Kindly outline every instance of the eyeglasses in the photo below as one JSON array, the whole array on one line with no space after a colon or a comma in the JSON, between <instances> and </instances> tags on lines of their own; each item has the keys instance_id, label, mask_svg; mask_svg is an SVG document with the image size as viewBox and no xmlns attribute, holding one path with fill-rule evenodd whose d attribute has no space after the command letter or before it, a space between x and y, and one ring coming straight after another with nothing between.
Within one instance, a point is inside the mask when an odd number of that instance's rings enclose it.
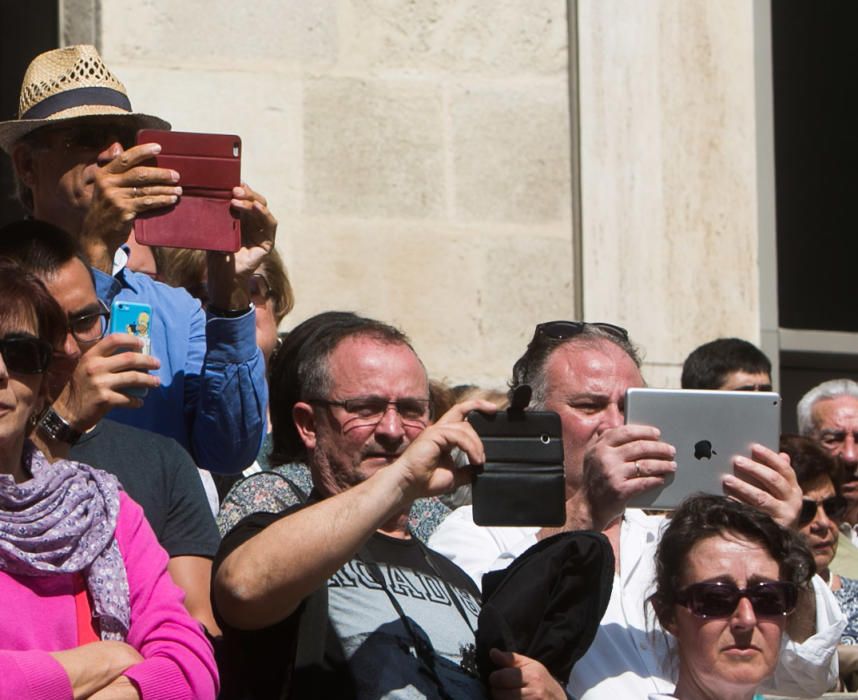
<instances>
[{"instance_id":1,"label":"eyeglasses","mask_svg":"<svg viewBox=\"0 0 858 700\"><path fill-rule=\"evenodd\" d=\"M816 516L820 505L822 506L828 518L837 521L843 520L848 504L846 498L840 495L835 495L819 501L807 498L802 498L802 504L799 516L799 527L803 527L812 522Z\"/></svg>"},{"instance_id":2,"label":"eyeglasses","mask_svg":"<svg viewBox=\"0 0 858 700\"><path fill-rule=\"evenodd\" d=\"M753 392L771 392L773 388L772 384L749 384L736 387L731 389L732 391Z\"/></svg>"},{"instance_id":3,"label":"eyeglasses","mask_svg":"<svg viewBox=\"0 0 858 700\"><path fill-rule=\"evenodd\" d=\"M255 305L264 305L267 300L273 295L273 293L267 280L262 274L258 273L251 275L248 284L248 293Z\"/></svg>"},{"instance_id":4,"label":"eyeglasses","mask_svg":"<svg viewBox=\"0 0 858 700\"><path fill-rule=\"evenodd\" d=\"M135 129L107 123L92 123L40 129L34 133L33 138L37 147L50 148L56 143L53 139L59 138L63 147L68 150L100 151L114 142L119 142L125 150L135 145L136 139L136 133Z\"/></svg>"},{"instance_id":5,"label":"eyeglasses","mask_svg":"<svg viewBox=\"0 0 858 700\"><path fill-rule=\"evenodd\" d=\"M87 312L68 318L68 328L77 342L83 345L88 345L94 343L103 338L106 333L110 316L110 311L99 298L98 303L99 307L97 311Z\"/></svg>"},{"instance_id":6,"label":"eyeglasses","mask_svg":"<svg viewBox=\"0 0 858 700\"><path fill-rule=\"evenodd\" d=\"M47 342L33 336L22 334L11 334L0 339L0 352L6 367L9 372L21 374L38 374L43 372L48 368L53 352L51 345Z\"/></svg>"},{"instance_id":7,"label":"eyeglasses","mask_svg":"<svg viewBox=\"0 0 858 700\"><path fill-rule=\"evenodd\" d=\"M322 399L311 399L307 403L329 407L335 406L343 408L351 417L346 422L354 427L376 425L380 422L390 406L394 406L404 425L415 427L425 427L429 416L429 399L405 398L392 400L378 396L367 396L338 401Z\"/></svg>"},{"instance_id":8,"label":"eyeglasses","mask_svg":"<svg viewBox=\"0 0 858 700\"><path fill-rule=\"evenodd\" d=\"M621 327L613 324L600 322L566 321L561 320L538 324L535 329L534 340L540 335L556 340L565 340L579 335L588 327L595 328L624 342L628 342L629 338L628 331Z\"/></svg>"},{"instance_id":9,"label":"eyeglasses","mask_svg":"<svg viewBox=\"0 0 858 700\"><path fill-rule=\"evenodd\" d=\"M773 617L789 614L796 608L798 592L795 584L784 581L771 581L756 583L740 590L734 582L703 582L690 585L676 594L676 602L685 607L693 614L702 618L721 618L731 616L735 611L741 598L748 598L757 616Z\"/></svg>"}]
</instances>

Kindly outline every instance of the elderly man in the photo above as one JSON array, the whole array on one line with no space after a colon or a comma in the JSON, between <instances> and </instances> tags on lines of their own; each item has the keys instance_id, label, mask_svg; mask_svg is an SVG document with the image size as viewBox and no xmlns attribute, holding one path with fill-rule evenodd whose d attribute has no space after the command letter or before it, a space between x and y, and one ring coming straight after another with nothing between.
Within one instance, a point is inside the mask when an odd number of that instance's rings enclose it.
<instances>
[{"instance_id":1,"label":"elderly man","mask_svg":"<svg viewBox=\"0 0 858 700\"><path fill-rule=\"evenodd\" d=\"M415 698L482 698L485 691L470 669L479 595L464 572L414 539L407 524L410 507L416 498L448 492L467 478L467 470L455 470L449 451L458 446L477 464L485 458L480 440L463 418L470 409L494 411L493 405L482 401L463 402L430 426L429 386L423 365L400 330L349 313L332 313L308 320L294 329L271 364L273 451L293 452L296 440L304 445L315 489L309 504L275 514L259 513L243 519L225 538L215 562L213 602L225 633L227 664L238 664L224 671L224 697ZM523 656L494 652L493 659L501 668L491 676L492 695L564 698L563 690L542 665Z\"/></svg>"},{"instance_id":2,"label":"elderly man","mask_svg":"<svg viewBox=\"0 0 858 700\"><path fill-rule=\"evenodd\" d=\"M841 491L850 503L844 520L851 525L852 542L858 544L858 534L853 530L858 523L858 382L843 378L826 381L809 390L798 403L797 410L798 425L800 434L816 440L837 459L843 470L844 483Z\"/></svg>"},{"instance_id":3,"label":"elderly man","mask_svg":"<svg viewBox=\"0 0 858 700\"><path fill-rule=\"evenodd\" d=\"M751 343L740 338L720 338L699 346L689 354L683 364L680 386L684 389L726 390L737 391L772 391L771 363L764 353Z\"/></svg>"},{"instance_id":4,"label":"elderly man","mask_svg":"<svg viewBox=\"0 0 858 700\"><path fill-rule=\"evenodd\" d=\"M134 145L136 131L143 127L170 128L167 123L155 117L133 112L123 84L108 70L93 46L73 46L44 53L33 60L22 82L18 119L0 123L0 147L12 157L21 200L33 215L74 235L94 270L97 293L108 306L116 299L142 302L152 306L151 334L153 355L140 369L157 370L158 385L150 390L145 400L131 397L110 418L171 436L191 451L200 467L223 472L237 472L254 460L263 436L267 395L262 357L255 344L254 317L246 282L273 243L276 224L263 199L244 184L233 191L232 207L241 213L244 248L235 255L208 253L208 274L211 302L206 315L189 295L127 269L125 245L137 215L174 204L181 195L180 172L144 165L161 148L157 143ZM48 426L60 437L71 440L82 431L79 415L54 413Z\"/></svg>"},{"instance_id":5,"label":"elderly man","mask_svg":"<svg viewBox=\"0 0 858 700\"><path fill-rule=\"evenodd\" d=\"M563 428L567 489L567 522L563 529L603 529L613 546L618 567L609 606L593 645L573 669L568 689L578 699L646 697L650 693L669 693L676 683L665 661L670 654L665 635L650 633L658 627L655 618L645 612L645 602L654 578L654 553L663 519L624 506L630 497L662 484L675 469L673 446L660 441L657 428L624 424L624 399L627 388L644 386L638 355L625 330L609 324L560 321L539 325L526 351L514 366L512 385L530 384L534 391L534 407L558 412ZM836 680L834 649L844 620L824 582L815 581L816 596L804 596L802 614L794 618L791 634L804 644L788 643L774 681L779 690L812 697L826 691ZM469 507L453 512L430 540L430 545L460 565L478 582L485 571L506 566L520 553L554 531L535 528L481 528L474 525ZM750 459L738 456L734 461L735 474L724 477L724 493L763 509L784 526L794 524L802 497L787 459L757 444Z\"/></svg>"}]
</instances>

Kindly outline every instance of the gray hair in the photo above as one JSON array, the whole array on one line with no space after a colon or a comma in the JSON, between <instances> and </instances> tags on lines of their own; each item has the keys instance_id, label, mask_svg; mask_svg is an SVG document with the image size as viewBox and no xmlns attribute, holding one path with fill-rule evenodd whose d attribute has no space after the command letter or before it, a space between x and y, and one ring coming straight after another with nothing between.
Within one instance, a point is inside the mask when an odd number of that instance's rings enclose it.
<instances>
[{"instance_id":1,"label":"gray hair","mask_svg":"<svg viewBox=\"0 0 858 700\"><path fill-rule=\"evenodd\" d=\"M603 342L611 343L624 351L640 370L642 363L638 349L629 339L624 340L615 334L608 332L597 324L587 323L582 328L580 332L570 337L554 338L539 332L538 327L524 354L516 361L509 384L510 389L508 396L511 401L514 389L523 384L529 384L533 391L530 407L537 410L543 410L548 391L545 370L549 358L557 348L570 343L596 345Z\"/></svg>"},{"instance_id":2,"label":"gray hair","mask_svg":"<svg viewBox=\"0 0 858 700\"><path fill-rule=\"evenodd\" d=\"M812 388L802 397L797 406L797 416L799 433L804 436L809 436L813 434L816 428L812 415L813 405L822 400L833 399L843 396L849 396L858 400L858 383L850 379L844 378L839 378L826 381Z\"/></svg>"}]
</instances>

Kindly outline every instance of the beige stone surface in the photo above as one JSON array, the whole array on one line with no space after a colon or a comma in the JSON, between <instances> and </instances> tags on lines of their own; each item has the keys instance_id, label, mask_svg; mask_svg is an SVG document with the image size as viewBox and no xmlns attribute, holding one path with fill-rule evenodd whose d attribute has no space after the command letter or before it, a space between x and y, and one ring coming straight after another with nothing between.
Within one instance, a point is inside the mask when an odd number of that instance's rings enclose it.
<instances>
[{"instance_id":1,"label":"beige stone surface","mask_svg":"<svg viewBox=\"0 0 858 700\"><path fill-rule=\"evenodd\" d=\"M569 105L565 79L521 87L505 85L457 88L451 95L452 143L456 218L466 221L490 221L540 224L555 221L571 221L569 147Z\"/></svg>"},{"instance_id":2,"label":"beige stone surface","mask_svg":"<svg viewBox=\"0 0 858 700\"><path fill-rule=\"evenodd\" d=\"M566 3L555 0L532 0L525 5L519 0L350 0L346 17L351 29L343 53L343 62L351 66L362 66L375 70L408 70L421 73L436 71L453 74L470 74L507 76L526 74L558 75L566 72L568 56L567 43Z\"/></svg>"},{"instance_id":3,"label":"beige stone surface","mask_svg":"<svg viewBox=\"0 0 858 700\"><path fill-rule=\"evenodd\" d=\"M307 116L304 123L306 210L313 215L340 214L361 217L443 218L445 214L445 169L443 127L443 102L440 88L431 82L364 80L345 78L322 78L304 81L304 109Z\"/></svg>"},{"instance_id":4,"label":"beige stone surface","mask_svg":"<svg viewBox=\"0 0 858 700\"><path fill-rule=\"evenodd\" d=\"M655 364L644 361L642 368L642 375L647 385L652 388L667 388L676 389L680 388L681 369L681 365L673 364Z\"/></svg>"},{"instance_id":5,"label":"beige stone surface","mask_svg":"<svg viewBox=\"0 0 858 700\"><path fill-rule=\"evenodd\" d=\"M97 0L63 0L57 3L60 15L60 23L61 45L88 44L94 44L97 40L98 23L97 18Z\"/></svg>"},{"instance_id":6,"label":"beige stone surface","mask_svg":"<svg viewBox=\"0 0 858 700\"><path fill-rule=\"evenodd\" d=\"M752 6L743 0L714 3L663 0L655 4L600 0L580 0L582 185L585 303L587 317L611 320L627 326L654 366L679 365L690 350L705 341L726 333L756 340L759 330L755 170Z\"/></svg>"},{"instance_id":7,"label":"beige stone surface","mask_svg":"<svg viewBox=\"0 0 858 700\"><path fill-rule=\"evenodd\" d=\"M212 69L257 71L261 69L279 72L332 65L337 62L338 40L338 0L269 0L261 2L235 2L231 0L136 0L101 0L102 49L105 53L140 64L179 67L206 67Z\"/></svg>"},{"instance_id":8,"label":"beige stone surface","mask_svg":"<svg viewBox=\"0 0 858 700\"><path fill-rule=\"evenodd\" d=\"M572 282L572 240L555 235L536 236L513 231L503 234L493 231L485 241L486 263L481 286L481 335L486 368L499 368L504 379L508 378L515 360L523 354L538 323L551 320L574 318Z\"/></svg>"},{"instance_id":9,"label":"beige stone surface","mask_svg":"<svg viewBox=\"0 0 858 700\"><path fill-rule=\"evenodd\" d=\"M313 252L290 269L294 286L302 291L289 321L290 326L320 311L333 308L366 314L397 324L411 336L432 375L454 383L475 382L490 386L501 386L543 314L562 316L569 313L562 300L570 262L569 244L556 236L526 236L514 226L501 233L463 228L442 229L415 222L388 223L348 222L335 218L302 219L291 233L289 247ZM550 278L559 292L546 300L544 278ZM546 277L530 274L538 266Z\"/></svg>"},{"instance_id":10,"label":"beige stone surface","mask_svg":"<svg viewBox=\"0 0 858 700\"><path fill-rule=\"evenodd\" d=\"M405 326L435 376L500 386L538 321L574 314L566 0L276 0L244 4L197 0L98 0L104 57L128 86L135 106L164 115L179 129L238 132L243 136L246 178L267 196L281 223L277 247L285 254L299 301L285 328L324 308L352 308ZM758 339L760 323L752 5L745 0L578 0L584 317L624 324L645 352L645 376L653 386L678 386L679 365L693 347L720 334Z\"/></svg>"},{"instance_id":11,"label":"beige stone surface","mask_svg":"<svg viewBox=\"0 0 858 700\"><path fill-rule=\"evenodd\" d=\"M105 58L127 85L135 106L162 115L181 130L238 132L244 140L244 175L267 198L280 222L277 245L286 259L298 301L283 325L288 328L321 309L347 308L400 324L410 333L434 376L501 387L537 321L572 314L572 290L566 4L557 0L535 0L525 13L514 0L426 0L422 2L367 0L261 2L240 7L224 2L142 0L132 6L117 0L102 0L102 45Z\"/></svg>"}]
</instances>

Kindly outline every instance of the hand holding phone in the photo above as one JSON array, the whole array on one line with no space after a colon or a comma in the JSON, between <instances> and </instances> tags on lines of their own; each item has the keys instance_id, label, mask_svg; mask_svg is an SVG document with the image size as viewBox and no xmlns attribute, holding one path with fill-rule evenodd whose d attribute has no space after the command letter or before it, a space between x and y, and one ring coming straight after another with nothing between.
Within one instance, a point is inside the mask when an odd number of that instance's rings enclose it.
<instances>
[{"instance_id":1,"label":"hand holding phone","mask_svg":"<svg viewBox=\"0 0 858 700\"><path fill-rule=\"evenodd\" d=\"M109 244L104 252L89 251L93 264L98 263L108 266L112 263L112 253L117 241L123 242L128 239L137 217L151 212L162 211L176 203L182 191L179 182L179 174L173 169L152 167L153 159L160 150L159 144L151 143L134 146L125 143L125 150L117 143L111 146L106 154L107 162L101 162L92 171L92 196L90 205L82 223L80 234L81 240L102 241Z\"/></svg>"},{"instance_id":2,"label":"hand holding phone","mask_svg":"<svg viewBox=\"0 0 858 700\"><path fill-rule=\"evenodd\" d=\"M149 374L160 367L157 358L137 352L138 347L134 339L125 334L109 334L100 340L81 357L71 372L71 378L64 382L54 403L55 408L78 432L85 432L94 426L113 408L135 408L142 405L142 398L147 387L156 388L160 382L157 374ZM140 388L137 396L129 395L128 388Z\"/></svg>"}]
</instances>

